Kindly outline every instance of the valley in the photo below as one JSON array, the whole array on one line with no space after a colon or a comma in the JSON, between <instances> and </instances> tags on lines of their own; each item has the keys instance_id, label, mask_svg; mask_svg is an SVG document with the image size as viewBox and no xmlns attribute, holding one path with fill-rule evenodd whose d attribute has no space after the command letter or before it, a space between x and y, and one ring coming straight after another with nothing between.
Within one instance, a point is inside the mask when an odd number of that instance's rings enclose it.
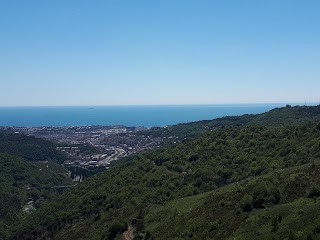
<instances>
[{"instance_id":1,"label":"valley","mask_svg":"<svg viewBox=\"0 0 320 240\"><path fill-rule=\"evenodd\" d=\"M159 147L123 157L111 164L108 170L88 177L82 182L62 193L52 195L33 212L15 220L13 225L9 225L5 238L18 239L75 239L80 236L84 239L121 239L130 236L141 239L254 239L258 236L262 239L316 239L318 235L318 228L320 221L317 217L319 192L320 136L319 106L309 107L288 107L272 110L264 114L222 118L204 122L198 122L164 128L144 130L146 135L154 136L160 133L162 139L170 139L166 136L174 136L181 140L173 142L165 140ZM191 127L195 136L189 136Z\"/></svg>"}]
</instances>

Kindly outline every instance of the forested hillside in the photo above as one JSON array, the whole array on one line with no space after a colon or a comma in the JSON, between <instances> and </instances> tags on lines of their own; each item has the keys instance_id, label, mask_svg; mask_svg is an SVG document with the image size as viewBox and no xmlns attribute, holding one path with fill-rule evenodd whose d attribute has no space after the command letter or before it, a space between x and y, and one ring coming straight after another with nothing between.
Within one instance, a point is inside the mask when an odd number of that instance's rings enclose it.
<instances>
[{"instance_id":1,"label":"forested hillside","mask_svg":"<svg viewBox=\"0 0 320 240\"><path fill-rule=\"evenodd\" d=\"M6 236L10 226L16 222L19 218L23 217L23 213L22 209L24 204L31 198L35 201L41 197L48 198L49 196L49 191L41 189L45 187L71 183L66 174L64 168L53 163L33 163L25 160L17 156L1 153L0 154L0 239Z\"/></svg>"},{"instance_id":2,"label":"forested hillside","mask_svg":"<svg viewBox=\"0 0 320 240\"><path fill-rule=\"evenodd\" d=\"M34 204L39 208L39 198L47 199L51 196L48 190L48 187L65 184L72 184L64 168L58 164L63 162L67 157L56 149L56 144L49 141L22 134L5 131L0 131L0 239L7 235L11 226L24 216L23 207L30 197L34 200Z\"/></svg>"},{"instance_id":3,"label":"forested hillside","mask_svg":"<svg viewBox=\"0 0 320 240\"><path fill-rule=\"evenodd\" d=\"M52 142L42 139L31 136L27 136L23 134L4 131L0 131L0 152L7 153L19 156L27 160L32 161L52 161L58 163L62 163L66 158L66 156L60 152L55 149L57 145Z\"/></svg>"},{"instance_id":4,"label":"forested hillside","mask_svg":"<svg viewBox=\"0 0 320 240\"><path fill-rule=\"evenodd\" d=\"M320 122L309 122L304 124L289 126L236 126L220 128L203 135L199 138L136 156L128 162L88 179L71 191L54 199L46 204L14 229L14 239L43 239L47 238L60 239L113 239L126 229L127 225L133 223L145 239L151 239L153 233L156 238L162 236L157 227L153 225L152 212L155 206L165 204L172 200L195 195L221 188L228 184L270 173L275 170L297 166L318 161L320 156ZM248 208L242 207L245 212L256 206L275 205L284 199L281 194L279 200L277 190L274 196L271 188L270 201L257 203L253 195L246 197L246 190L239 193L230 203L248 199ZM290 185L287 194L295 194L295 185ZM143 225L147 213L147 225ZM214 226L222 231L219 224ZM144 228L151 231L145 234ZM189 229L192 233L198 230ZM219 207L229 206L228 204ZM176 224L180 224L179 219ZM158 224L163 224L160 220Z\"/></svg>"},{"instance_id":5,"label":"forested hillside","mask_svg":"<svg viewBox=\"0 0 320 240\"><path fill-rule=\"evenodd\" d=\"M316 106L293 106L287 105L286 107L280 108L276 108L265 113L252 115L231 116L227 116L211 120L200 121L196 122L181 124L165 127L156 127L145 131L141 131L140 134L153 136L154 137L161 137L165 138L165 140L169 137L177 137L179 138L168 139L169 142L178 141L186 138L188 139L193 138L207 132L219 127L228 126L238 126L257 125L272 126L291 125L295 125L303 123L309 121L320 121L320 105Z\"/></svg>"},{"instance_id":6,"label":"forested hillside","mask_svg":"<svg viewBox=\"0 0 320 240\"><path fill-rule=\"evenodd\" d=\"M308 164L301 167L294 167L273 172L273 173L228 185L218 190L172 201L161 207L156 207L150 211L145 218L144 226L147 233L155 239L235 239L239 240L254 239L320 239L320 168L318 160L315 164Z\"/></svg>"}]
</instances>

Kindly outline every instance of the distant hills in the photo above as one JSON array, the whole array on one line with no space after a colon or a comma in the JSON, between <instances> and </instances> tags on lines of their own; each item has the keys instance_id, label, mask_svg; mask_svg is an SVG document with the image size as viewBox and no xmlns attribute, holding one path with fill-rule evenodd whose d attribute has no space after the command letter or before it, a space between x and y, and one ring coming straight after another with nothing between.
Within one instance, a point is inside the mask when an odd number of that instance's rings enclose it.
<instances>
[{"instance_id":1,"label":"distant hills","mask_svg":"<svg viewBox=\"0 0 320 240\"><path fill-rule=\"evenodd\" d=\"M42 139L31 136L27 136L23 134L19 133L15 133L7 131L0 131L0 152L5 153L12 154L23 158L30 161L50 161L58 163L62 163L66 160L66 156L60 152L55 149L57 145L52 142Z\"/></svg>"},{"instance_id":2,"label":"distant hills","mask_svg":"<svg viewBox=\"0 0 320 240\"><path fill-rule=\"evenodd\" d=\"M141 131L140 134L149 135L153 137L162 137L167 138L171 136L174 136L181 140L186 138L188 139L193 138L211 130L215 128L226 126L239 126L258 125L271 126L294 125L309 121L316 121L320 120L320 105L314 106L295 106L287 105L287 107L280 108L276 108L265 113L257 114L247 114L239 116L227 116L211 120L207 120L195 122L187 123L180 124L166 127L154 127L149 130L145 131ZM173 139L172 141L177 141L177 139Z\"/></svg>"},{"instance_id":3,"label":"distant hills","mask_svg":"<svg viewBox=\"0 0 320 240\"><path fill-rule=\"evenodd\" d=\"M20 221L11 230L13 239L123 239L123 234L130 226L137 239L318 239L320 231L319 205L320 187L319 177L320 151L320 106L310 107L288 107L262 114L220 118L215 120L199 122L149 130L146 134L162 137L174 136L186 140L159 149L135 155L124 159L124 163L115 166L104 172L89 178L70 191L54 197L35 212Z\"/></svg>"}]
</instances>

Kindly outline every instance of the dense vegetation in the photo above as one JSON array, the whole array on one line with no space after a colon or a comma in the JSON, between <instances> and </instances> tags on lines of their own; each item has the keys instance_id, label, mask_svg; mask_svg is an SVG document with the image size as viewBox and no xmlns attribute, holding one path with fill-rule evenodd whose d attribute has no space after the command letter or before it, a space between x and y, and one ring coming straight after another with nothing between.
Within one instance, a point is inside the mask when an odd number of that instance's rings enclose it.
<instances>
[{"instance_id":1,"label":"dense vegetation","mask_svg":"<svg viewBox=\"0 0 320 240\"><path fill-rule=\"evenodd\" d=\"M48 189L52 186L64 184L72 184L63 167L57 164L63 162L67 157L56 149L56 144L46 140L7 131L0 131L0 239L4 238L8 233L10 226L15 224L15 222L24 217L23 207L29 198L33 199L37 206L40 196L46 199L52 197Z\"/></svg>"},{"instance_id":2,"label":"dense vegetation","mask_svg":"<svg viewBox=\"0 0 320 240\"><path fill-rule=\"evenodd\" d=\"M142 234L145 229L150 230L143 236L147 239L153 236L168 240L168 236L162 235L159 231L164 223L159 220L159 228L154 222L153 212L154 206L163 205L172 200L195 195L221 188L228 184L266 174L278 169L288 168L318 161L320 154L320 122L309 122L304 124L289 126L234 126L217 129L198 138L165 148L137 155L128 162L88 179L71 191L54 199L43 206L23 222L14 230L16 239L31 239L42 238L65 239L112 239L125 229L128 224L134 224ZM265 193L251 192L252 188L245 185L226 205L218 205L222 207L238 203L239 207L233 207L233 211L239 211L240 217L259 209L288 202L283 202L285 198L294 199L296 185L290 183L286 192L282 193L281 186L267 184ZM182 220L176 219L177 228L185 228L189 237L200 236L199 231L188 226ZM220 222L211 227L223 231ZM181 235L178 231L176 239L183 239L188 235ZM317 192L312 190L308 196L317 196ZM232 231L236 230L241 232L241 228L233 227ZM207 237L211 236L209 232L205 232ZM210 204L216 204L214 198ZM213 222L220 220L213 218ZM240 218L239 222L247 218ZM234 195L228 195L230 199Z\"/></svg>"},{"instance_id":3,"label":"dense vegetation","mask_svg":"<svg viewBox=\"0 0 320 240\"><path fill-rule=\"evenodd\" d=\"M0 238L29 239L122 239L122 233L130 226L134 226L136 238L141 239L306 239L318 239L320 231L319 205L320 187L320 106L310 107L289 107L276 109L264 114L239 116L179 125L165 128L156 128L140 133L167 139L167 147L130 156L120 161L107 171L89 178L71 190L61 195L49 195L46 186L68 183L62 168L49 161L62 162L66 157L55 150L56 145L47 141L12 133L0 132L0 152L7 152L0 155L0 205ZM31 196L36 199L40 196L44 196L48 199L32 214L24 215L21 210L24 203ZM28 192L28 186L35 187L34 191ZM84 147L83 151L94 151L89 147ZM36 161L31 163L19 157ZM47 159L49 163L39 162ZM6 154L15 154L21 157Z\"/></svg>"},{"instance_id":4,"label":"dense vegetation","mask_svg":"<svg viewBox=\"0 0 320 240\"><path fill-rule=\"evenodd\" d=\"M282 108L277 108L265 113L252 115L231 116L227 116L215 119L181 124L165 127L155 127L149 130L139 132L139 134L148 135L155 137L161 137L165 139L165 142L169 142L180 141L187 138L188 139L196 137L204 133L223 126L240 126L257 125L272 126L295 125L310 121L320 121L320 105L316 106L292 106L288 105Z\"/></svg>"},{"instance_id":5,"label":"dense vegetation","mask_svg":"<svg viewBox=\"0 0 320 240\"><path fill-rule=\"evenodd\" d=\"M15 223L18 219L23 217L22 207L27 202L28 198L32 198L36 201L41 196L47 198L49 197L49 192L42 189L44 187L65 184L70 184L70 183L63 168L53 163L42 163L38 162L34 163L25 160L19 157L7 154L0 153L0 239L6 235L10 225Z\"/></svg>"},{"instance_id":6,"label":"dense vegetation","mask_svg":"<svg viewBox=\"0 0 320 240\"><path fill-rule=\"evenodd\" d=\"M5 131L0 131L0 152L19 156L27 160L32 161L51 161L61 163L66 159L66 156L60 152L55 149L57 145L49 141L18 133L14 133Z\"/></svg>"},{"instance_id":7,"label":"dense vegetation","mask_svg":"<svg viewBox=\"0 0 320 240\"><path fill-rule=\"evenodd\" d=\"M247 239L320 239L320 168L318 164L310 164L300 167L296 167L274 172L267 175L229 185L218 190L172 201L164 206L158 207L149 212L145 218L145 225L148 235L158 239Z\"/></svg>"}]
</instances>

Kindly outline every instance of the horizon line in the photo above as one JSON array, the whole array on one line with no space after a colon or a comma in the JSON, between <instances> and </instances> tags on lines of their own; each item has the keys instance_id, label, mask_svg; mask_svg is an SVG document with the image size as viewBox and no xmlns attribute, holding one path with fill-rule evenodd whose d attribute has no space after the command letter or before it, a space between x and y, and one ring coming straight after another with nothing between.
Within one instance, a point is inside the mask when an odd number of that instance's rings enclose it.
<instances>
[{"instance_id":1,"label":"horizon line","mask_svg":"<svg viewBox=\"0 0 320 240\"><path fill-rule=\"evenodd\" d=\"M258 102L256 103L200 103L172 104L125 104L95 105L12 105L2 106L0 105L1 108L16 108L14 107L20 108L27 107L25 108L32 107L89 107L87 108L94 107L128 107L159 106L200 106L221 105L286 105L284 104L291 105L319 105L320 103L320 102L306 102L308 103L302 102L268 102L264 103Z\"/></svg>"}]
</instances>

